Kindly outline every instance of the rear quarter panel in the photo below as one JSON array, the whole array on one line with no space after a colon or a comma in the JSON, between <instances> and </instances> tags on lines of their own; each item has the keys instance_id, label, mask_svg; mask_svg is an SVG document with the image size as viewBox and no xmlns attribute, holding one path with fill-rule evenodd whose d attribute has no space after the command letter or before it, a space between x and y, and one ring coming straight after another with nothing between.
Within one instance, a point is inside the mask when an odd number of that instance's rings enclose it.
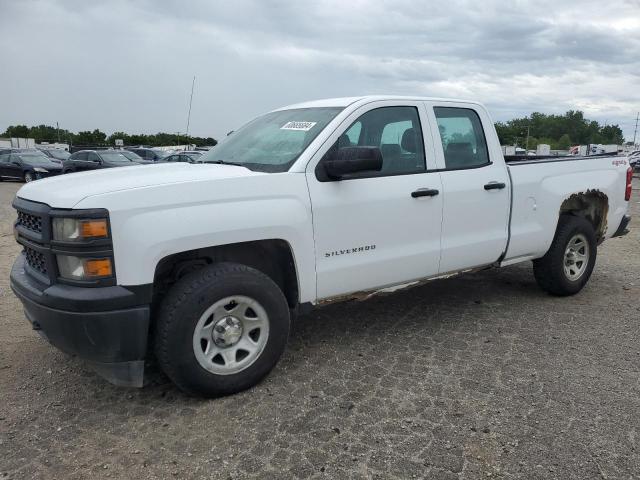
<instances>
[{"instance_id":1,"label":"rear quarter panel","mask_svg":"<svg viewBox=\"0 0 640 480\"><path fill-rule=\"evenodd\" d=\"M511 237L504 263L518 259L535 258L543 256L549 248L555 233L562 203L573 194L582 193L595 190L603 193L607 196L608 204L607 223L605 238L612 237L628 207L628 202L624 201L625 180L628 162L624 157L600 157L595 159L553 161L519 164L515 162L508 165L513 185L513 200L511 226Z\"/></svg>"}]
</instances>

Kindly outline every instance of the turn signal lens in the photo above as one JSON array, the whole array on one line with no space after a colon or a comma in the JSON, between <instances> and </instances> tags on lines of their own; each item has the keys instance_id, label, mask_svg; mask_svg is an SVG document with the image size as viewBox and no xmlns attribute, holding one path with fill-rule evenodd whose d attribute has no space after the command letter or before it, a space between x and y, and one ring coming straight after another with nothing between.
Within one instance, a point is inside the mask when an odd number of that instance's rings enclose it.
<instances>
[{"instance_id":1,"label":"turn signal lens","mask_svg":"<svg viewBox=\"0 0 640 480\"><path fill-rule=\"evenodd\" d=\"M106 219L101 219L97 220L84 220L80 221L80 233L81 237L86 238L96 238L107 237L108 233Z\"/></svg>"},{"instance_id":2,"label":"turn signal lens","mask_svg":"<svg viewBox=\"0 0 640 480\"><path fill-rule=\"evenodd\" d=\"M632 191L633 173L633 168L629 167L626 174L626 180L625 197L625 201L629 201L631 198Z\"/></svg>"},{"instance_id":3,"label":"turn signal lens","mask_svg":"<svg viewBox=\"0 0 640 480\"><path fill-rule=\"evenodd\" d=\"M108 238L108 227L106 218L96 219L87 219L65 218L61 217L53 219L53 236L54 240L63 241L79 241L91 239L97 239Z\"/></svg>"},{"instance_id":4,"label":"turn signal lens","mask_svg":"<svg viewBox=\"0 0 640 480\"><path fill-rule=\"evenodd\" d=\"M90 280L109 277L113 276L113 268L111 259L107 258L83 258L74 256L62 255L57 255L57 261L60 277L71 280Z\"/></svg>"},{"instance_id":5,"label":"turn signal lens","mask_svg":"<svg viewBox=\"0 0 640 480\"><path fill-rule=\"evenodd\" d=\"M112 267L110 259L92 259L90 260L85 260L85 276L89 278L98 277L106 277L112 275Z\"/></svg>"}]
</instances>

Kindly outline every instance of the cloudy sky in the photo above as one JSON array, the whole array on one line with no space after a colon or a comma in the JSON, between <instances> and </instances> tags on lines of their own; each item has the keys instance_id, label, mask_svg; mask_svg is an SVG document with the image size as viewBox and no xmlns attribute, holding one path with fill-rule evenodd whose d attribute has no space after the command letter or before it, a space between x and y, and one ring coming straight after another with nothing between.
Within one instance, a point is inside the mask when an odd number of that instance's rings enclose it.
<instances>
[{"instance_id":1,"label":"cloudy sky","mask_svg":"<svg viewBox=\"0 0 640 480\"><path fill-rule=\"evenodd\" d=\"M288 104L316 98L384 93L477 99L487 104L495 119L502 120L534 111L559 114L569 109L583 109L590 118L620 124L628 138L633 136L635 116L640 107L640 0L469 1L365 0L284 1L140 0L121 1L57 0L0 0L0 132L11 124L56 124L73 131L98 128L110 134L119 128L130 133L185 132L191 80L196 77L190 132L195 135L220 137L257 114Z\"/></svg>"}]
</instances>

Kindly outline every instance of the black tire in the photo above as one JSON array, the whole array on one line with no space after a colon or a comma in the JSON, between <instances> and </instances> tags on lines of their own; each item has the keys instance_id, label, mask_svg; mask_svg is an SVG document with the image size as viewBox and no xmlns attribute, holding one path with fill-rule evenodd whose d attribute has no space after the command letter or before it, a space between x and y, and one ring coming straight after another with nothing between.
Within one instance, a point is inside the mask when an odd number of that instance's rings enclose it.
<instances>
[{"instance_id":1,"label":"black tire","mask_svg":"<svg viewBox=\"0 0 640 480\"><path fill-rule=\"evenodd\" d=\"M535 279L540 287L551 294L559 296L573 295L579 292L589 280L595 265L597 254L597 244L594 229L591 223L584 218L571 215L561 215L553 241L547 253L542 257L533 261L533 268ZM569 243L575 236L580 234L586 238L589 249L586 267L579 278L571 280L565 271L565 253Z\"/></svg>"},{"instance_id":2,"label":"black tire","mask_svg":"<svg viewBox=\"0 0 640 480\"><path fill-rule=\"evenodd\" d=\"M269 373L279 360L286 346L290 327L289 307L281 290L269 277L257 270L243 265L231 263L220 263L205 267L182 278L172 287L160 306L155 333L155 352L160 368L181 390L189 394L206 397L214 397L236 393L256 385ZM200 318L209 307L228 296L245 296L256 300L268 314L269 332L263 349L249 366L239 372L221 375L210 372L201 365L196 357L193 344L194 332Z\"/></svg>"},{"instance_id":3,"label":"black tire","mask_svg":"<svg viewBox=\"0 0 640 480\"><path fill-rule=\"evenodd\" d=\"M36 179L35 175L31 172L25 172L23 175L23 179L25 183L28 183Z\"/></svg>"}]
</instances>

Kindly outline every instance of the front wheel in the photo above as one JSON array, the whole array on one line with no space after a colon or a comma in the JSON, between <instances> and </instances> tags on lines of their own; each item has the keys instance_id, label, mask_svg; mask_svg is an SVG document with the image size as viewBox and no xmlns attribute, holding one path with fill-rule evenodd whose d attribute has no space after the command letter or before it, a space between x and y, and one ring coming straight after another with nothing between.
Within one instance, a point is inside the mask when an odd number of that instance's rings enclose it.
<instances>
[{"instance_id":1,"label":"front wheel","mask_svg":"<svg viewBox=\"0 0 640 480\"><path fill-rule=\"evenodd\" d=\"M155 351L160 367L180 389L190 394L212 397L235 393L252 387L265 377L275 365L284 351L289 333L290 321L288 304L280 288L267 276L255 269L242 265L230 263L221 263L209 266L185 276L173 286L161 304L155 336Z\"/></svg>"},{"instance_id":2,"label":"front wheel","mask_svg":"<svg viewBox=\"0 0 640 480\"><path fill-rule=\"evenodd\" d=\"M27 183L28 183L34 180L35 179L34 174L30 172L26 172L24 175L24 182Z\"/></svg>"},{"instance_id":3,"label":"front wheel","mask_svg":"<svg viewBox=\"0 0 640 480\"><path fill-rule=\"evenodd\" d=\"M551 246L543 258L533 260L534 275L539 286L553 295L564 296L576 294L585 286L591 275L595 264L597 253L597 244L594 230L592 224L584 218L570 215L561 215L554 239Z\"/></svg>"}]
</instances>

